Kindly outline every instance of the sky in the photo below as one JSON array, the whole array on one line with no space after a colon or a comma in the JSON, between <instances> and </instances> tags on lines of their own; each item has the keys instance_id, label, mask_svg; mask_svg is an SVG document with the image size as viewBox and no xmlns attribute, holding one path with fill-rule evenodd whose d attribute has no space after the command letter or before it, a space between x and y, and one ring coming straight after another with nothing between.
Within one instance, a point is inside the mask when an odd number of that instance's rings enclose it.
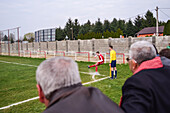
<instances>
[{"instance_id":1,"label":"sky","mask_svg":"<svg viewBox=\"0 0 170 113\"><path fill-rule=\"evenodd\" d=\"M3 30L17 27L21 27L20 30L20 36L25 36L23 35L30 32L34 32L33 33L38 30L59 27L64 28L65 25L69 18L73 19L78 19L79 23L82 24L86 23L88 19L89 20L93 23L98 20L99 17L102 22L106 19L110 21L114 18L119 19L125 19L127 22L130 17L133 20L135 16L139 14L143 14L143 17L147 10L151 10L155 16L156 14L155 9L157 5L159 9L160 7L159 13L158 11L159 16L159 20L167 22L168 19L170 19L170 5L170 0L0 0L0 31ZM161 9L162 8L169 8L169 9Z\"/></svg>"}]
</instances>

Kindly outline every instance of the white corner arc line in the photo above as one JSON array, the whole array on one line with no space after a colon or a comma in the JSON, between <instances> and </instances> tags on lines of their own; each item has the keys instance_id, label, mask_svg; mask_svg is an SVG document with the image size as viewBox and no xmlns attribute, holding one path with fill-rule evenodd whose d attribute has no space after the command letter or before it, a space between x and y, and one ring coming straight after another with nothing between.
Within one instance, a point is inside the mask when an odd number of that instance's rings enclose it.
<instances>
[{"instance_id":1,"label":"white corner arc line","mask_svg":"<svg viewBox=\"0 0 170 113\"><path fill-rule=\"evenodd\" d=\"M16 105L18 105L26 102L30 102L28 101L39 99L39 95L38 97L36 97L22 101L16 103L6 106L0 108L0 110L6 109ZM0 62L7 63L15 64L20 65L22 65L34 67L38 67L39 66L25 64L22 64L14 62L10 62L2 61L0 59ZM93 83L104 80L110 77L105 77L103 78L92 81L84 83L81 85L85 85ZM86 72L79 72L81 73L85 73L88 74Z\"/></svg>"}]
</instances>

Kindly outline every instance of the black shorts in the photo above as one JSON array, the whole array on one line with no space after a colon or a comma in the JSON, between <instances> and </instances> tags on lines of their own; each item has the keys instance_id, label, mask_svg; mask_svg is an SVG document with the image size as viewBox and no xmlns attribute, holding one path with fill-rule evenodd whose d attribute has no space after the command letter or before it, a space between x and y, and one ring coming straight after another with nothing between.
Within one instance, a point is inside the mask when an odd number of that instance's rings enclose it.
<instances>
[{"instance_id":1,"label":"black shorts","mask_svg":"<svg viewBox=\"0 0 170 113\"><path fill-rule=\"evenodd\" d=\"M114 67L116 67L116 60L112 60L111 65L112 69Z\"/></svg>"}]
</instances>

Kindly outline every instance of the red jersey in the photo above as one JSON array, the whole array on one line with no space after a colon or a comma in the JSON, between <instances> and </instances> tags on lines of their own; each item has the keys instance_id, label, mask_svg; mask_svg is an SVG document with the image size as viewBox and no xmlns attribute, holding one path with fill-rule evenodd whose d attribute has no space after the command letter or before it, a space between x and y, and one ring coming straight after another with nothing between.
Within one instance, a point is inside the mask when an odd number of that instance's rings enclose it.
<instances>
[{"instance_id":1,"label":"red jersey","mask_svg":"<svg viewBox=\"0 0 170 113\"><path fill-rule=\"evenodd\" d=\"M100 55L97 57L99 57L99 61L97 62L101 62L104 63L104 58L102 54L98 54Z\"/></svg>"}]
</instances>

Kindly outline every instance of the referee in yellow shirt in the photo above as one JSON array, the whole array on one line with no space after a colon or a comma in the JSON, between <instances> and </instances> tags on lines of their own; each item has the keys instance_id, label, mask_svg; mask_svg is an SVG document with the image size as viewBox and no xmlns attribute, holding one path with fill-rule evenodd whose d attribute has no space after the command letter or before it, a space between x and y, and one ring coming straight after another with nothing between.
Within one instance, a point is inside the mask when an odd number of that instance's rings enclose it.
<instances>
[{"instance_id":1,"label":"referee in yellow shirt","mask_svg":"<svg viewBox=\"0 0 170 113\"><path fill-rule=\"evenodd\" d=\"M109 78L114 79L114 72L115 70L115 80L117 78L117 74L116 63L116 53L113 49L113 46L110 45L109 47L110 53L110 61L109 65L111 68L111 75L113 75ZM113 70L114 68L114 71Z\"/></svg>"}]
</instances>

